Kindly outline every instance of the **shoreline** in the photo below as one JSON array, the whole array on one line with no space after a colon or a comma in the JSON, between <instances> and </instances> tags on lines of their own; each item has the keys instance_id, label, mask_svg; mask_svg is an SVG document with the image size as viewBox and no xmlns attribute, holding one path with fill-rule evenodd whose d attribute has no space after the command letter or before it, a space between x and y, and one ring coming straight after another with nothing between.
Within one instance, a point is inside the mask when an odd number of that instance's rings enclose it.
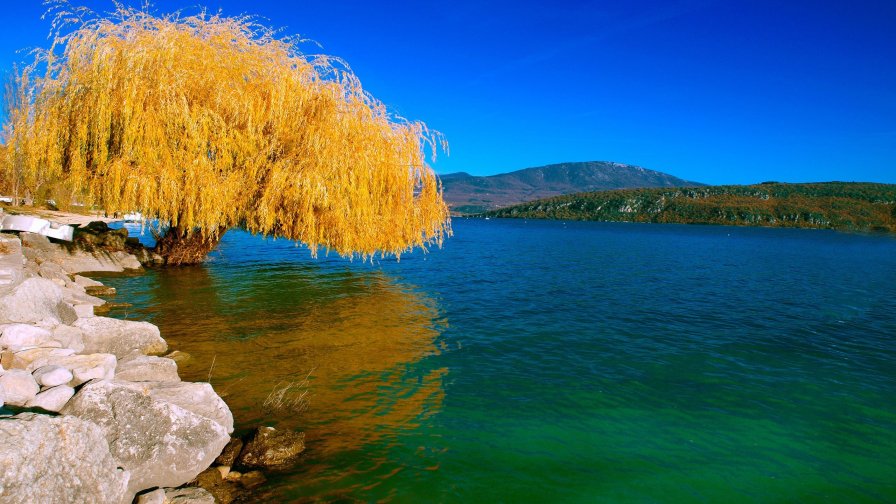
<instances>
[{"instance_id":1,"label":"shoreline","mask_svg":"<svg viewBox=\"0 0 896 504\"><path fill-rule=\"evenodd\" d=\"M247 498L247 492L265 482L263 471L293 462L304 449L304 435L262 427L251 431L245 439L231 438L234 429L232 412L209 383L180 381L176 365L186 354L169 351L167 343L153 324L98 316L107 302L99 296L115 295L114 290L84 275L96 272L118 273L143 269L137 257L123 250L111 251L55 243L40 234L26 233L0 233L0 459L0 502L168 502L174 499L187 499L191 502L231 502ZM107 229L109 235L122 233Z\"/></svg>"}]
</instances>

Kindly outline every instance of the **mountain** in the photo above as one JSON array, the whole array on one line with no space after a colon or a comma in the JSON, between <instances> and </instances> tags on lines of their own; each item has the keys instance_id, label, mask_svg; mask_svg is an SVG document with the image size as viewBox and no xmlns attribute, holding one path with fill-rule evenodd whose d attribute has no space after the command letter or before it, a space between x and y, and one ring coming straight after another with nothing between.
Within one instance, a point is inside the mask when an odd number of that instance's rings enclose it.
<instances>
[{"instance_id":1,"label":"mountain","mask_svg":"<svg viewBox=\"0 0 896 504\"><path fill-rule=\"evenodd\" d=\"M592 161L555 164L524 169L508 173L482 177L460 172L440 176L443 184L444 198L453 212L461 213L476 213L546 197L588 191L628 188L702 186L703 184L687 181L668 174L626 164L601 161Z\"/></svg>"},{"instance_id":2,"label":"mountain","mask_svg":"<svg viewBox=\"0 0 896 504\"><path fill-rule=\"evenodd\" d=\"M683 188L662 188L592 192L561 196L529 202L484 213L488 216L497 217L667 223L687 223L832 229L852 231L883 231L896 232L896 185L888 184L836 182L795 184L769 182L756 185L710 186Z\"/></svg>"}]
</instances>

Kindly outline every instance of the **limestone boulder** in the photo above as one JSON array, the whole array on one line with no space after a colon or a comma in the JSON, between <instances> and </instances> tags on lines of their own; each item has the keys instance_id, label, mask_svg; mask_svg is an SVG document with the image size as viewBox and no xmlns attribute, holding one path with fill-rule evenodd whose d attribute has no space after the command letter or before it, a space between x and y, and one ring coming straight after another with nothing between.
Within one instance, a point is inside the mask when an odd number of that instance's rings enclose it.
<instances>
[{"instance_id":1,"label":"limestone boulder","mask_svg":"<svg viewBox=\"0 0 896 504\"><path fill-rule=\"evenodd\" d=\"M171 403L217 423L224 428L228 434L233 432L233 416L228 406L213 389L209 383L199 382L138 382L134 383L121 381L121 384L155 399ZM216 456L222 452L219 448Z\"/></svg>"},{"instance_id":2,"label":"limestone boulder","mask_svg":"<svg viewBox=\"0 0 896 504\"><path fill-rule=\"evenodd\" d=\"M176 487L190 481L209 466L229 440L228 432L220 424L169 402L156 399L128 386L128 382L97 380L87 384L74 396L62 410L63 414L76 416L99 426L109 444L111 453L117 464L130 472L127 498L132 499L137 492L155 487Z\"/></svg>"},{"instance_id":3,"label":"limestone boulder","mask_svg":"<svg viewBox=\"0 0 896 504\"><path fill-rule=\"evenodd\" d=\"M153 382L180 381L177 369L177 365L175 361L171 359L161 357L138 354L134 354L119 361L116 371L115 378L117 379L135 382Z\"/></svg>"},{"instance_id":4,"label":"limestone boulder","mask_svg":"<svg viewBox=\"0 0 896 504\"><path fill-rule=\"evenodd\" d=\"M135 352L145 354L161 354L167 350L167 344L161 337L157 327L146 322L140 322L102 317L94 317L78 320L73 325L83 332L84 352L95 353L111 353L122 359Z\"/></svg>"},{"instance_id":5,"label":"limestone boulder","mask_svg":"<svg viewBox=\"0 0 896 504\"><path fill-rule=\"evenodd\" d=\"M23 255L20 239L14 236L7 234L0 234L0 296L4 295L10 292L24 280L23 261Z\"/></svg>"},{"instance_id":6,"label":"limestone boulder","mask_svg":"<svg viewBox=\"0 0 896 504\"><path fill-rule=\"evenodd\" d=\"M124 501L129 473L118 469L111 455L102 430L92 423L70 416L51 416L28 413L22 413L16 416L0 419L0 503L62 503L66 502L119 504Z\"/></svg>"},{"instance_id":7,"label":"limestone boulder","mask_svg":"<svg viewBox=\"0 0 896 504\"><path fill-rule=\"evenodd\" d=\"M59 348L59 342L53 342L57 347L44 347L32 348L15 352L13 368L24 369L31 372L43 365L41 363L49 359L71 356L75 353L72 349L64 348Z\"/></svg>"},{"instance_id":8,"label":"limestone boulder","mask_svg":"<svg viewBox=\"0 0 896 504\"><path fill-rule=\"evenodd\" d=\"M39 387L30 372L16 369L4 371L0 378L0 386L3 390L5 403L16 406L25 406L32 399L36 396L39 391Z\"/></svg>"},{"instance_id":9,"label":"limestone boulder","mask_svg":"<svg viewBox=\"0 0 896 504\"><path fill-rule=\"evenodd\" d=\"M59 342L63 347L73 349L76 353L80 353L84 351L83 332L78 328L67 325L58 325L52 329L53 339Z\"/></svg>"},{"instance_id":10,"label":"limestone boulder","mask_svg":"<svg viewBox=\"0 0 896 504\"><path fill-rule=\"evenodd\" d=\"M21 323L40 323L44 325L70 324L78 318L74 309L63 301L63 288L52 281L42 278L28 278L12 290L12 292L0 298L0 323L16 322Z\"/></svg>"},{"instance_id":11,"label":"limestone boulder","mask_svg":"<svg viewBox=\"0 0 896 504\"><path fill-rule=\"evenodd\" d=\"M45 387L53 387L69 383L74 377L71 371L64 367L57 365L47 365L35 370L32 374L38 384Z\"/></svg>"},{"instance_id":12,"label":"limestone boulder","mask_svg":"<svg viewBox=\"0 0 896 504\"><path fill-rule=\"evenodd\" d=\"M90 278L79 275L74 275L73 279L76 284L86 288L87 287L91 287L100 286L104 285L102 283L97 281Z\"/></svg>"},{"instance_id":13,"label":"limestone boulder","mask_svg":"<svg viewBox=\"0 0 896 504\"><path fill-rule=\"evenodd\" d=\"M42 391L25 404L28 407L34 407L53 412L59 412L73 396L75 392L74 388L66 385L59 385Z\"/></svg>"},{"instance_id":14,"label":"limestone boulder","mask_svg":"<svg viewBox=\"0 0 896 504\"><path fill-rule=\"evenodd\" d=\"M10 349L14 351L27 347L41 346L54 340L52 332L44 328L26 324L10 324L4 326L0 338L0 346Z\"/></svg>"},{"instance_id":15,"label":"limestone boulder","mask_svg":"<svg viewBox=\"0 0 896 504\"><path fill-rule=\"evenodd\" d=\"M185 488L171 488L165 489L165 497L164 504L215 504L215 499L213 495L203 488L193 487Z\"/></svg>"},{"instance_id":16,"label":"limestone boulder","mask_svg":"<svg viewBox=\"0 0 896 504\"><path fill-rule=\"evenodd\" d=\"M95 379L108 380L113 379L117 365L117 360L114 355L99 353L97 354L75 355L54 357L38 360L32 364L36 369L43 366L54 365L62 367L70 371L73 376L72 380L67 385L74 387Z\"/></svg>"}]
</instances>

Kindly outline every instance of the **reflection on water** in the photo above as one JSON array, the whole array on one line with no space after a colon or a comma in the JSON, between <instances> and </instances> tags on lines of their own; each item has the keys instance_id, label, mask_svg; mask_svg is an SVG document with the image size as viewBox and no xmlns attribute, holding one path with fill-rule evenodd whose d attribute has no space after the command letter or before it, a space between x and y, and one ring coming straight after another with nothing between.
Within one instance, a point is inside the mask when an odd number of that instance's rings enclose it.
<instances>
[{"instance_id":1,"label":"reflection on water","mask_svg":"<svg viewBox=\"0 0 896 504\"><path fill-rule=\"evenodd\" d=\"M272 264L248 268L212 263L206 266L151 272L142 279L131 278L121 296L138 302L124 317L150 320L158 326L172 349L191 353L192 359L179 365L183 380L210 381L232 409L239 432L260 424L305 431L308 452L301 468L302 478L284 477L272 483L277 492L287 492L291 486L306 484L309 479L340 479L346 470L333 471L330 462L342 454L359 451L373 443L388 444L403 431L412 430L440 409L443 398L442 381L445 369L419 367L420 360L438 353L436 340L443 322L434 303L421 294L402 287L381 271L328 270L316 264ZM395 461L358 459L353 470L394 472L402 468ZM267 399L286 385L292 385L280 406L264 405Z\"/></svg>"}]
</instances>

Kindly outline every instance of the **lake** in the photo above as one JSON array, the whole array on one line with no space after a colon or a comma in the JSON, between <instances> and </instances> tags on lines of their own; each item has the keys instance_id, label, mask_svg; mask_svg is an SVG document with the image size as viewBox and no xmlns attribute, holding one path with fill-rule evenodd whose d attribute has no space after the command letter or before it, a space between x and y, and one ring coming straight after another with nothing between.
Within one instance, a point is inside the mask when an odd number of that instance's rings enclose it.
<instances>
[{"instance_id":1,"label":"lake","mask_svg":"<svg viewBox=\"0 0 896 504\"><path fill-rule=\"evenodd\" d=\"M849 234L812 230L641 224L454 219L454 235L439 249L365 263L332 257L311 258L305 247L231 230L205 265L102 279L119 290L117 299L134 305L112 315L156 323L171 347L193 355L180 369L183 379L209 381L233 409L239 433L261 424L305 431L307 450L296 470L272 477L257 496L263 501L526 502L896 502L896 240L893 236Z\"/></svg>"}]
</instances>

